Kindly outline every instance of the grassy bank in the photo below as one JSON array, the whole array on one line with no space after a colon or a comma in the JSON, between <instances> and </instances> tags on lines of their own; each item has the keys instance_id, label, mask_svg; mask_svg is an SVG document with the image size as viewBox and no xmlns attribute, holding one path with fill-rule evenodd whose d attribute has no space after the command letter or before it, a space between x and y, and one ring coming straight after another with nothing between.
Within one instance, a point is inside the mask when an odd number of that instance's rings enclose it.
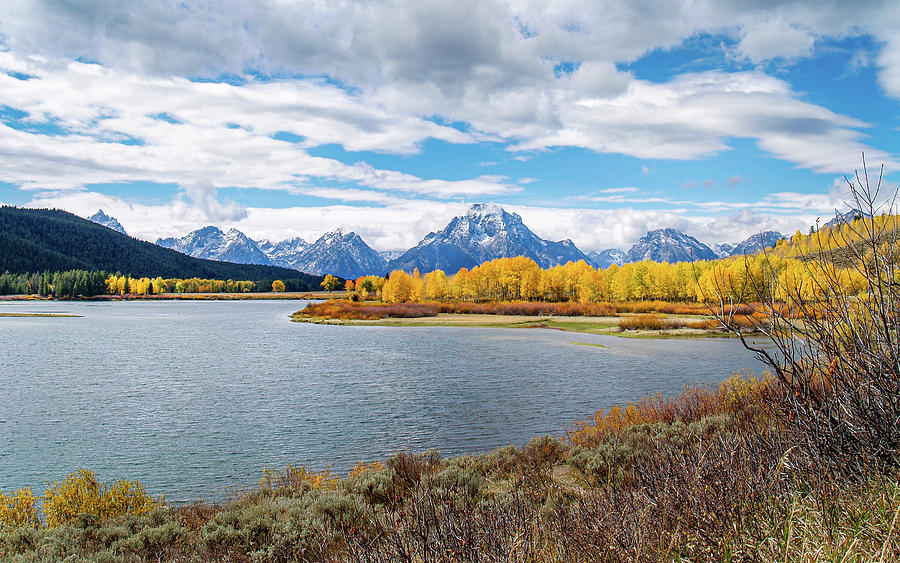
<instances>
[{"instance_id":1,"label":"grassy bank","mask_svg":"<svg viewBox=\"0 0 900 563\"><path fill-rule=\"evenodd\" d=\"M515 328L546 328L574 332L639 337L731 336L729 332L717 321L709 316L705 305L660 302L606 303L546 303L540 302L472 303L437 302L388 304L369 301L330 300L325 302L309 304L305 309L293 313L292 319L299 322L361 326L399 326L412 327L435 326ZM733 318L733 322L744 322L746 315L737 314Z\"/></svg>"},{"instance_id":2,"label":"grassy bank","mask_svg":"<svg viewBox=\"0 0 900 563\"><path fill-rule=\"evenodd\" d=\"M444 459L436 452L401 453L383 461L359 465L346 476L291 467L265 471L258 486L221 505L197 504L179 507L133 501L127 508L66 513L53 527L29 525L0 527L0 559L18 561L593 561L889 561L900 559L900 487L895 476L874 472L855 478L843 473L840 466L802 455L789 432L781 428L769 409L773 391L765 383L733 377L716 389L693 388L670 400L655 398L603 412L568 429L565 439L538 437L522 448L506 447L486 454ZM97 506L119 506L98 499Z\"/></svg>"}]
</instances>

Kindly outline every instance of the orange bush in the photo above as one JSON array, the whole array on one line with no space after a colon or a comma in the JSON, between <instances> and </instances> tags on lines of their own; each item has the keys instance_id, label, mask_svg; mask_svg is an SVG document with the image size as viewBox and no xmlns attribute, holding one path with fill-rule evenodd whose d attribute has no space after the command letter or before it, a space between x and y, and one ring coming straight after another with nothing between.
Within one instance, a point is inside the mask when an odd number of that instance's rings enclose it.
<instances>
[{"instance_id":1,"label":"orange bush","mask_svg":"<svg viewBox=\"0 0 900 563\"><path fill-rule=\"evenodd\" d=\"M768 377L758 378L746 371L736 372L716 387L712 388L700 385L687 389L671 399L665 399L660 396L645 398L636 403L629 403L624 407L617 405L605 410L598 410L592 419L577 421L566 432L568 440L575 446L595 447L604 440L630 426L648 423L663 423L670 424L676 421L693 422L707 416L729 414L743 424L766 419L768 399L771 393Z\"/></svg>"},{"instance_id":2,"label":"orange bush","mask_svg":"<svg viewBox=\"0 0 900 563\"><path fill-rule=\"evenodd\" d=\"M680 328L684 326L684 322L674 319L669 319L658 313L652 313L650 314L641 314L623 319L619 324L620 328L624 330L663 330Z\"/></svg>"}]
</instances>

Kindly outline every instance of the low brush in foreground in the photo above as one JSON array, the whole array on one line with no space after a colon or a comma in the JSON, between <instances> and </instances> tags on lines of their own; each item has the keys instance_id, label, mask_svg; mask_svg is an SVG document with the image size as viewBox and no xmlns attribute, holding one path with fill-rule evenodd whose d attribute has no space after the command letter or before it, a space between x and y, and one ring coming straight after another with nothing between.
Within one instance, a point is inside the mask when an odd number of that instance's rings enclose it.
<instances>
[{"instance_id":1,"label":"low brush in foreground","mask_svg":"<svg viewBox=\"0 0 900 563\"><path fill-rule=\"evenodd\" d=\"M15 493L0 498L0 559L27 561L91 560L96 561L599 561L888 561L900 559L900 535L893 530L900 515L900 486L895 475L873 471L861 477L843 475L835 464L824 468L797 447L771 410L780 390L770 381L735 375L717 388L695 387L671 399L655 397L602 412L569 428L565 440L539 436L523 448L505 447L487 454L444 459L435 451L395 455L384 461L358 465L346 476L294 467L266 470L258 488L245 492L226 504L173 507L153 501L131 503L126 510L103 512L100 500L61 520L42 522L37 516L34 497ZM54 486L51 490L74 497L77 488ZM89 482L82 471L64 481ZM90 491L112 490L91 484Z\"/></svg>"}]
</instances>

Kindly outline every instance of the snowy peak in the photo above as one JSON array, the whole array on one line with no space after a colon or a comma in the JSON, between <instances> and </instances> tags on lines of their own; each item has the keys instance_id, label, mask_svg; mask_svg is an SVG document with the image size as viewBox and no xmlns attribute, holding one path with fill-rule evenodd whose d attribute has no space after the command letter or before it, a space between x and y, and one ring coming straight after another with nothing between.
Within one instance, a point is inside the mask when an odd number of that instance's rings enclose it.
<instances>
[{"instance_id":1,"label":"snowy peak","mask_svg":"<svg viewBox=\"0 0 900 563\"><path fill-rule=\"evenodd\" d=\"M399 269L410 271L416 268L423 272L439 269L454 273L463 267L470 268L483 262L504 257L527 256L544 268L571 261L587 260L586 256L570 241L553 242L542 239L525 226L520 216L506 211L499 206L486 204L474 204L464 215L453 218L443 230L428 234L419 244L388 264L388 269Z\"/></svg>"},{"instance_id":2,"label":"snowy peak","mask_svg":"<svg viewBox=\"0 0 900 563\"><path fill-rule=\"evenodd\" d=\"M323 235L297 255L294 259L291 266L302 271L319 275L332 274L343 278L352 279L365 275L383 275L386 263L384 258L365 243L362 238L354 232L344 233L341 228Z\"/></svg>"},{"instance_id":3,"label":"snowy peak","mask_svg":"<svg viewBox=\"0 0 900 563\"><path fill-rule=\"evenodd\" d=\"M625 252L619 249L612 248L600 251L596 251L588 253L587 256L590 264L596 268L605 269L614 264L621 266L624 262L625 258Z\"/></svg>"},{"instance_id":4,"label":"snowy peak","mask_svg":"<svg viewBox=\"0 0 900 563\"><path fill-rule=\"evenodd\" d=\"M783 234L773 231L767 231L752 235L743 241L734 246L729 255L730 256L738 256L754 254L775 246L779 240L784 238Z\"/></svg>"},{"instance_id":5,"label":"snowy peak","mask_svg":"<svg viewBox=\"0 0 900 563\"><path fill-rule=\"evenodd\" d=\"M521 223L521 218L516 214L507 212L500 206L493 204L474 204L467 210L465 218L479 222L504 220L508 217Z\"/></svg>"},{"instance_id":6,"label":"snowy peak","mask_svg":"<svg viewBox=\"0 0 900 563\"><path fill-rule=\"evenodd\" d=\"M208 226L192 232L180 238L157 239L156 244L199 258L239 263L251 264L272 265L271 261L259 248L255 242L240 231L231 227L226 233L214 226Z\"/></svg>"},{"instance_id":7,"label":"snowy peak","mask_svg":"<svg viewBox=\"0 0 900 563\"><path fill-rule=\"evenodd\" d=\"M733 252L737 245L729 243L723 243L719 244L715 244L711 247L716 256L720 258L725 258L731 256Z\"/></svg>"},{"instance_id":8,"label":"snowy peak","mask_svg":"<svg viewBox=\"0 0 900 563\"><path fill-rule=\"evenodd\" d=\"M96 213L88 218L88 220L127 235L127 233L121 224L114 218L105 214L101 208Z\"/></svg>"},{"instance_id":9,"label":"snowy peak","mask_svg":"<svg viewBox=\"0 0 900 563\"><path fill-rule=\"evenodd\" d=\"M625 262L636 262L644 260L673 263L696 260L710 260L718 258L716 253L706 245L691 236L671 228L652 230L642 237L625 255Z\"/></svg>"}]
</instances>

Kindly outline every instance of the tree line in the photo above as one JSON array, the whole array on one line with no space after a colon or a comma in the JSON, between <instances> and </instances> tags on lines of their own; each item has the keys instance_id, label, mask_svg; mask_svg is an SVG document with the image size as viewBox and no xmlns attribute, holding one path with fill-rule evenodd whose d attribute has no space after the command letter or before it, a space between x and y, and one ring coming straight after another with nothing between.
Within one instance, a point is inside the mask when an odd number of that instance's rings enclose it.
<instances>
[{"instance_id":1,"label":"tree line","mask_svg":"<svg viewBox=\"0 0 900 563\"><path fill-rule=\"evenodd\" d=\"M51 271L18 274L7 271L0 275L0 295L38 295L42 297L64 298L93 297L104 295L142 295L192 293L244 293L274 291L305 291L310 287L306 278L291 278L280 280L224 280L193 277L189 278L135 277L121 273L109 274L102 271L81 270Z\"/></svg>"},{"instance_id":2,"label":"tree line","mask_svg":"<svg viewBox=\"0 0 900 563\"><path fill-rule=\"evenodd\" d=\"M784 301L788 295L798 295L807 300L819 299L827 289L819 281L826 273L836 275L843 287L854 293L863 292L867 282L863 270L853 263L831 263L812 260L816 255L835 251L856 242L859 237L853 233L872 229L888 233L900 232L898 217L884 215L868 219L858 218L854 224L841 224L833 228L815 230L807 235L798 233L763 252L714 260L674 263L643 261L596 269L582 260L544 269L528 257L502 258L483 263L470 269L462 268L452 275L438 269L423 275L417 270L410 274L400 270L394 271L386 279L370 276L348 281L345 288L363 299L374 294L389 303L456 300L461 301L499 301L598 302L654 300L707 302L722 299L735 301L749 298L760 302L771 297ZM825 264L835 272L824 272Z\"/></svg>"}]
</instances>

